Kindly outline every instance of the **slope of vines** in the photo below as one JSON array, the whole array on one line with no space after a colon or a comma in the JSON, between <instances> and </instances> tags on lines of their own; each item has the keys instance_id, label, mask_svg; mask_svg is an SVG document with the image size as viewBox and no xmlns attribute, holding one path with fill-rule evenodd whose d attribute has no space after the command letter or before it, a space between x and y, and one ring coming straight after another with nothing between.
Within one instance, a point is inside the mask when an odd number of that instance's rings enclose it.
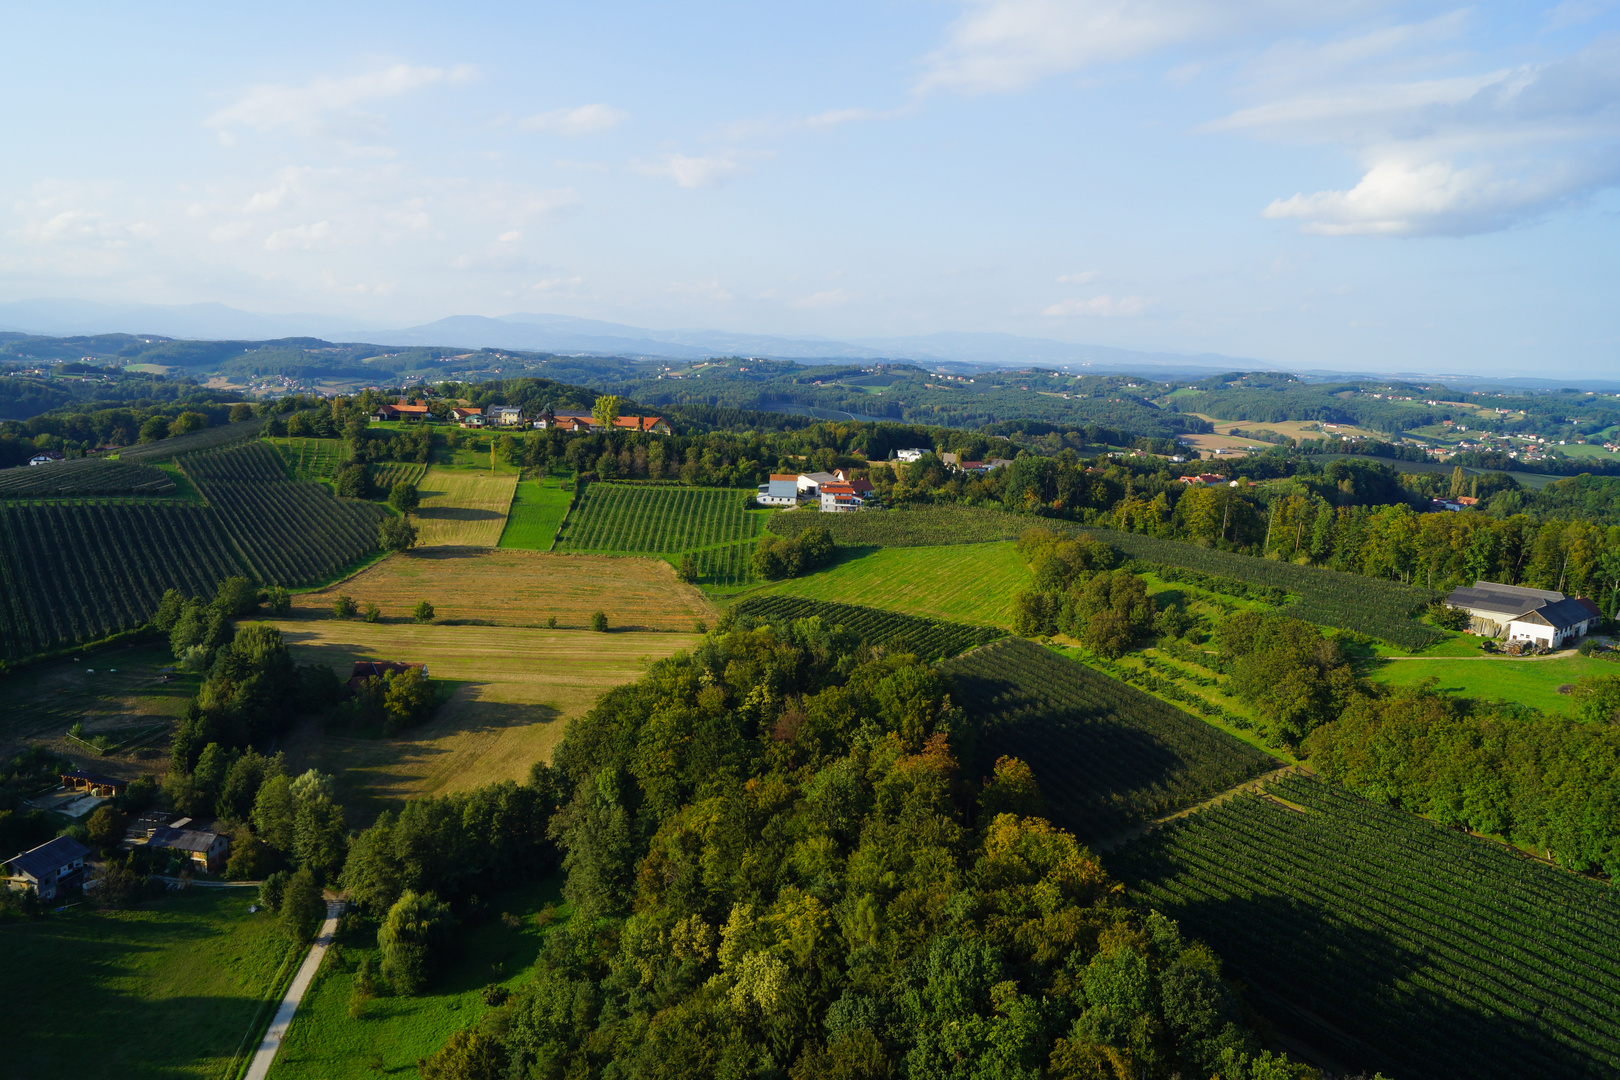
<instances>
[{"instance_id":1,"label":"slope of vines","mask_svg":"<svg viewBox=\"0 0 1620 1080\"><path fill-rule=\"evenodd\" d=\"M975 650L941 666L954 683L957 702L982 723L977 751L982 771L1000 755L1019 757L1033 769L1053 821L1091 840L1211 797L1278 766L1276 760L1169 704L1022 638L1009 638Z\"/></svg>"},{"instance_id":2,"label":"slope of vines","mask_svg":"<svg viewBox=\"0 0 1620 1080\"><path fill-rule=\"evenodd\" d=\"M159 468L139 463L90 458L80 458L37 466L20 466L0 471L0 498L42 498L121 495L159 495L175 493L175 482Z\"/></svg>"},{"instance_id":3,"label":"slope of vines","mask_svg":"<svg viewBox=\"0 0 1620 1080\"><path fill-rule=\"evenodd\" d=\"M1356 1068L1417 1080L1620 1076L1620 900L1613 888L1533 861L1402 812L1380 807L1320 781L1291 777L1167 825L1106 858L1110 872L1125 882L1138 900L1178 918L1189 933L1208 942L1258 994L1271 1019Z\"/></svg>"},{"instance_id":4,"label":"slope of vines","mask_svg":"<svg viewBox=\"0 0 1620 1080\"><path fill-rule=\"evenodd\" d=\"M163 591L173 586L190 595L212 596L219 581L242 572L214 514L204 506L131 500L41 504L0 501L0 655L13 659L96 639L149 622Z\"/></svg>"},{"instance_id":5,"label":"slope of vines","mask_svg":"<svg viewBox=\"0 0 1620 1080\"><path fill-rule=\"evenodd\" d=\"M600 483L590 485L577 499L557 542L557 550L621 553L672 554L756 539L760 531L761 515L747 512L743 507L744 494L736 489L646 486Z\"/></svg>"},{"instance_id":6,"label":"slope of vines","mask_svg":"<svg viewBox=\"0 0 1620 1080\"><path fill-rule=\"evenodd\" d=\"M817 616L830 625L840 625L858 634L868 642L929 659L949 657L1005 636L1001 629L934 620L869 607L781 595L768 595L744 599L734 609L741 615L770 620L794 620Z\"/></svg>"},{"instance_id":7,"label":"slope of vines","mask_svg":"<svg viewBox=\"0 0 1620 1080\"><path fill-rule=\"evenodd\" d=\"M222 446L255 436L265 423L265 418L254 418L204 429L119 450L119 461L151 462L170 459L179 455Z\"/></svg>"},{"instance_id":8,"label":"slope of vines","mask_svg":"<svg viewBox=\"0 0 1620 1080\"><path fill-rule=\"evenodd\" d=\"M1046 520L999 511L947 505L885 510L866 510L853 513L824 514L813 511L797 510L772 514L767 525L769 531L790 538L813 526L825 526L830 530L836 543L843 546L910 547L989 542L1016 538L1025 528L1054 524ZM1056 522L1054 527L1061 527L1066 523Z\"/></svg>"},{"instance_id":9,"label":"slope of vines","mask_svg":"<svg viewBox=\"0 0 1620 1080\"><path fill-rule=\"evenodd\" d=\"M338 499L326 485L288 480L275 451L260 441L186 456L179 464L217 513L224 531L244 554L254 573L261 581L296 586L327 577L377 548L379 523L388 512L380 506L362 501Z\"/></svg>"}]
</instances>

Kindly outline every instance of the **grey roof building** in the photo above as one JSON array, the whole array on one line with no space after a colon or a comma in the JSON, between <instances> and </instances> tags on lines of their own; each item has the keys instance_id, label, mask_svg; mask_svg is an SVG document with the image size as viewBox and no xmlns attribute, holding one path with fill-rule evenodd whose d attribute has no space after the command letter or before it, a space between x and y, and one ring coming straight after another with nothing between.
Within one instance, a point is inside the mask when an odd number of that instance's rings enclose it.
<instances>
[{"instance_id":1,"label":"grey roof building","mask_svg":"<svg viewBox=\"0 0 1620 1080\"><path fill-rule=\"evenodd\" d=\"M1471 617L1470 631L1480 635L1537 642L1553 649L1566 640L1588 633L1602 619L1599 610L1590 599L1569 597L1559 591L1534 589L1479 580L1471 587L1457 587L1447 598L1448 605L1468 611Z\"/></svg>"},{"instance_id":2,"label":"grey roof building","mask_svg":"<svg viewBox=\"0 0 1620 1080\"><path fill-rule=\"evenodd\" d=\"M12 888L32 889L43 899L55 899L64 888L71 886L84 870L84 858L91 853L89 848L71 837L63 836L6 860L9 869L8 884Z\"/></svg>"}]
</instances>

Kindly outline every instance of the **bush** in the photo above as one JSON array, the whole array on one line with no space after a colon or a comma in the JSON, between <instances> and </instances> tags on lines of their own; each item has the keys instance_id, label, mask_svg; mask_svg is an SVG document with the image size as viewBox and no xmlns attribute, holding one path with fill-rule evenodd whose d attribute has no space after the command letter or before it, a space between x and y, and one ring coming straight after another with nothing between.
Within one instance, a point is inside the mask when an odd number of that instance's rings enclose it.
<instances>
[{"instance_id":1,"label":"bush","mask_svg":"<svg viewBox=\"0 0 1620 1080\"><path fill-rule=\"evenodd\" d=\"M346 595L340 594L334 601L332 607L334 617L341 619L352 619L358 614L358 607L354 599Z\"/></svg>"},{"instance_id":2,"label":"bush","mask_svg":"<svg viewBox=\"0 0 1620 1080\"><path fill-rule=\"evenodd\" d=\"M481 995L483 1002L491 1008L497 1008L504 1004L510 998L510 991L503 985L492 983L483 988Z\"/></svg>"},{"instance_id":3,"label":"bush","mask_svg":"<svg viewBox=\"0 0 1620 1080\"><path fill-rule=\"evenodd\" d=\"M546 624L547 628L555 629L558 625L558 618L554 615L548 617Z\"/></svg>"},{"instance_id":4,"label":"bush","mask_svg":"<svg viewBox=\"0 0 1620 1080\"><path fill-rule=\"evenodd\" d=\"M417 604L413 610L413 616L416 622L421 623L431 623L435 617L435 610L431 604L427 600L422 600Z\"/></svg>"},{"instance_id":5,"label":"bush","mask_svg":"<svg viewBox=\"0 0 1620 1080\"><path fill-rule=\"evenodd\" d=\"M606 632L608 629L608 618L605 612L598 611L593 613L591 620L591 626L593 631L600 632Z\"/></svg>"},{"instance_id":6,"label":"bush","mask_svg":"<svg viewBox=\"0 0 1620 1080\"><path fill-rule=\"evenodd\" d=\"M418 509L420 501L419 493L416 484L401 480L392 486L389 496L389 504L403 515L407 515Z\"/></svg>"},{"instance_id":7,"label":"bush","mask_svg":"<svg viewBox=\"0 0 1620 1080\"><path fill-rule=\"evenodd\" d=\"M97 902L106 907L113 908L128 907L157 895L162 895L164 886L139 872L127 863L109 864L98 881L94 893Z\"/></svg>"},{"instance_id":8,"label":"bush","mask_svg":"<svg viewBox=\"0 0 1620 1080\"><path fill-rule=\"evenodd\" d=\"M261 884L258 900L260 906L272 911L279 910L286 886L291 877L290 872L282 870L272 873L265 878Z\"/></svg>"},{"instance_id":9,"label":"bush","mask_svg":"<svg viewBox=\"0 0 1620 1080\"><path fill-rule=\"evenodd\" d=\"M287 589L278 585L273 585L265 591L265 600L272 615L284 617L291 612L291 595Z\"/></svg>"},{"instance_id":10,"label":"bush","mask_svg":"<svg viewBox=\"0 0 1620 1080\"><path fill-rule=\"evenodd\" d=\"M676 570L676 576L679 581L690 584L696 582L700 576L698 566L694 557L688 554L683 556Z\"/></svg>"},{"instance_id":11,"label":"bush","mask_svg":"<svg viewBox=\"0 0 1620 1080\"><path fill-rule=\"evenodd\" d=\"M416 529L405 517L389 517L379 523L379 544L386 550L396 552L407 550L415 546L418 534Z\"/></svg>"},{"instance_id":12,"label":"bush","mask_svg":"<svg viewBox=\"0 0 1620 1080\"><path fill-rule=\"evenodd\" d=\"M368 603L365 607L363 615L363 621L367 623L379 623L381 616L381 610L373 603Z\"/></svg>"},{"instance_id":13,"label":"bush","mask_svg":"<svg viewBox=\"0 0 1620 1080\"><path fill-rule=\"evenodd\" d=\"M472 1028L455 1032L444 1046L430 1057L418 1059L417 1066L420 1080L498 1080L507 1075L509 1060L505 1045L494 1035Z\"/></svg>"}]
</instances>

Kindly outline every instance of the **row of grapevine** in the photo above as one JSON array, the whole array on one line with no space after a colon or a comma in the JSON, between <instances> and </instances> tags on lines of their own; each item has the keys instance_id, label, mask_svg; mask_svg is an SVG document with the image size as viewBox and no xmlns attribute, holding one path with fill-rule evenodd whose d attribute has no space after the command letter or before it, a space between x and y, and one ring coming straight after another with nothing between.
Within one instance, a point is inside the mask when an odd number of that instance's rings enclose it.
<instances>
[{"instance_id":1,"label":"row of grapevine","mask_svg":"<svg viewBox=\"0 0 1620 1080\"><path fill-rule=\"evenodd\" d=\"M819 617L828 625L842 626L858 634L866 641L901 652L909 652L929 660L949 657L1005 636L1001 629L933 620L870 607L781 595L747 597L736 606L737 614L769 621L780 621Z\"/></svg>"},{"instance_id":2,"label":"row of grapevine","mask_svg":"<svg viewBox=\"0 0 1620 1080\"><path fill-rule=\"evenodd\" d=\"M342 441L338 439L273 437L263 440L279 452L295 480L306 481L330 480L334 478L345 457Z\"/></svg>"},{"instance_id":3,"label":"row of grapevine","mask_svg":"<svg viewBox=\"0 0 1620 1080\"><path fill-rule=\"evenodd\" d=\"M1278 766L1276 760L1167 703L1022 638L1008 638L967 653L941 667L955 685L957 701L981 722L978 751L981 771L1002 754L1020 758L1033 769L1053 821L1092 840L1208 798Z\"/></svg>"},{"instance_id":4,"label":"row of grapevine","mask_svg":"<svg viewBox=\"0 0 1620 1080\"><path fill-rule=\"evenodd\" d=\"M177 487L169 476L156 467L118 460L80 458L36 466L20 466L0 471L0 499L17 498L66 497L122 495L160 495L173 493Z\"/></svg>"},{"instance_id":5,"label":"row of grapevine","mask_svg":"<svg viewBox=\"0 0 1620 1080\"><path fill-rule=\"evenodd\" d=\"M1046 520L998 511L950 505L928 507L867 510L852 513L822 514L815 511L796 510L772 515L767 526L769 531L790 538L813 526L825 526L830 530L836 543L843 546L910 547L991 542L1016 538L1023 530L1034 526L1054 524Z\"/></svg>"},{"instance_id":6,"label":"row of grapevine","mask_svg":"<svg viewBox=\"0 0 1620 1080\"><path fill-rule=\"evenodd\" d=\"M120 450L119 459L125 461L149 462L169 459L179 455L219 447L255 436L265 422L265 418L254 418L242 421L208 428L187 434L163 439Z\"/></svg>"},{"instance_id":7,"label":"row of grapevine","mask_svg":"<svg viewBox=\"0 0 1620 1080\"><path fill-rule=\"evenodd\" d=\"M1277 1021L1356 1067L1411 1078L1582 1077L1620 1074L1620 902L1613 889L1309 779L1292 777L1267 784L1264 796L1244 795L1171 824L1107 857L1108 867L1142 903L1165 911L1217 950L1236 973L1257 990Z\"/></svg>"},{"instance_id":8,"label":"row of grapevine","mask_svg":"<svg viewBox=\"0 0 1620 1080\"><path fill-rule=\"evenodd\" d=\"M1262 586L1278 588L1298 597L1284 608L1286 613L1315 624L1360 632L1410 650L1419 650L1440 640L1441 635L1412 618L1437 596L1433 591L1392 581L1336 571L1331 569L1258 558L1166 539L1104 529L1075 529L1122 549L1130 558L1173 566Z\"/></svg>"},{"instance_id":9,"label":"row of grapevine","mask_svg":"<svg viewBox=\"0 0 1620 1080\"><path fill-rule=\"evenodd\" d=\"M331 575L376 548L378 524L388 511L377 505L355 500L340 500L325 485L287 480L274 451L262 443L254 443L186 456L179 464L216 512L227 535L240 547L257 578L286 585L301 585Z\"/></svg>"},{"instance_id":10,"label":"row of grapevine","mask_svg":"<svg viewBox=\"0 0 1620 1080\"><path fill-rule=\"evenodd\" d=\"M748 513L743 507L741 494L734 489L659 487L600 483L592 485L577 498L568 522L559 537L558 550L627 553L672 554L725 544L738 544L758 537L761 515Z\"/></svg>"},{"instance_id":11,"label":"row of grapevine","mask_svg":"<svg viewBox=\"0 0 1620 1080\"><path fill-rule=\"evenodd\" d=\"M734 586L743 585L753 580L752 558L758 541L749 541L742 543L702 549L691 553L697 567L699 578L703 583L720 586Z\"/></svg>"},{"instance_id":12,"label":"row of grapevine","mask_svg":"<svg viewBox=\"0 0 1620 1080\"><path fill-rule=\"evenodd\" d=\"M395 484L405 482L419 486L428 469L425 464L397 462L373 463L370 467L370 481L374 490L385 493L391 491Z\"/></svg>"},{"instance_id":13,"label":"row of grapevine","mask_svg":"<svg viewBox=\"0 0 1620 1080\"><path fill-rule=\"evenodd\" d=\"M0 656L19 658L77 642L95 640L148 622L163 592L172 586L192 595L212 595L219 581L242 572L210 509L201 506L131 500L38 504L0 502Z\"/></svg>"}]
</instances>

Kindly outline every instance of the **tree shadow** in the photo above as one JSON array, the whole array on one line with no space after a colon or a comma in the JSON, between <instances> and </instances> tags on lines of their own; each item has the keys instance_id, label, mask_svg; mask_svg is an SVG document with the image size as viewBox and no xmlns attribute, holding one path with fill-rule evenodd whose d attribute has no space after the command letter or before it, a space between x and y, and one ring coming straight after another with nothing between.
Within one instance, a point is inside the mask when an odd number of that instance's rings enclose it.
<instances>
[{"instance_id":1,"label":"tree shadow","mask_svg":"<svg viewBox=\"0 0 1620 1080\"><path fill-rule=\"evenodd\" d=\"M506 518L506 514L495 511L470 507L445 506L441 507L422 507L413 512L416 517L425 520L471 522Z\"/></svg>"}]
</instances>

